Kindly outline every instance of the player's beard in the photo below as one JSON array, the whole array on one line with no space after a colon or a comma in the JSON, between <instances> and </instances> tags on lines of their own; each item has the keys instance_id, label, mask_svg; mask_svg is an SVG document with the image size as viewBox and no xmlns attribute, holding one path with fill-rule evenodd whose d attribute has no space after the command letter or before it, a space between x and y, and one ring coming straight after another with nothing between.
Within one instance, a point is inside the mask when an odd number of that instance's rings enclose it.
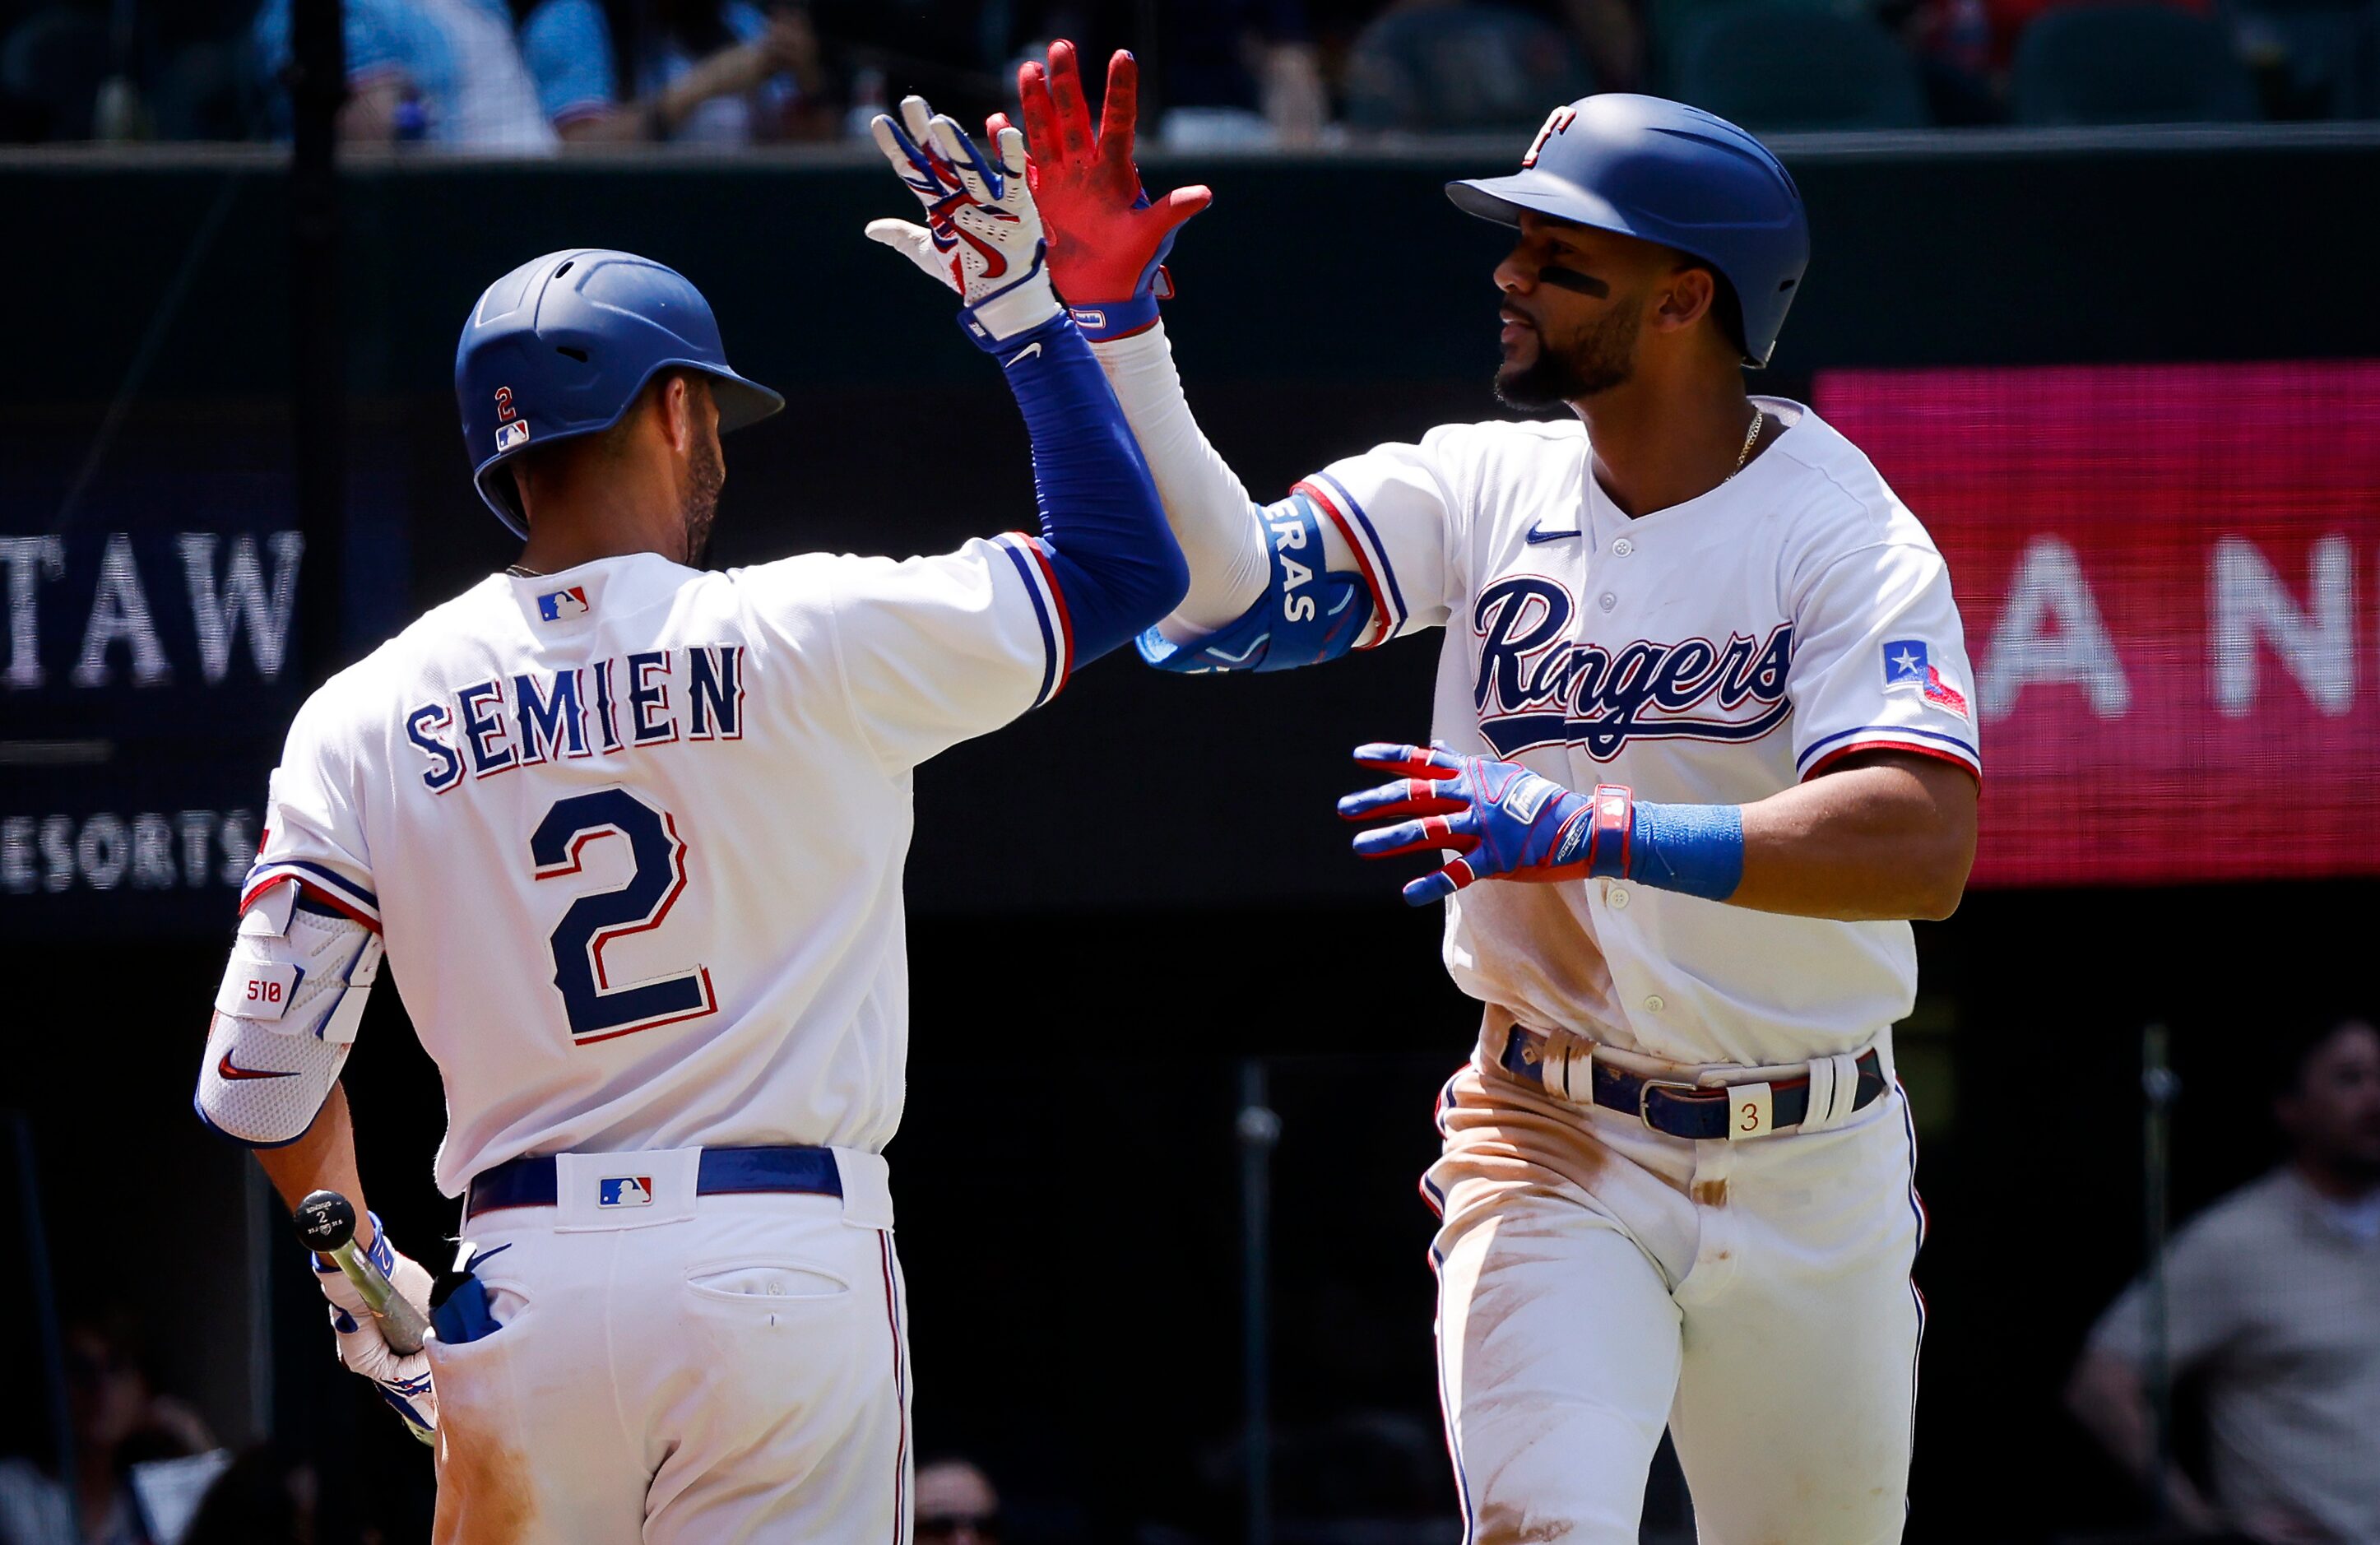
<instances>
[{"instance_id":1,"label":"player's beard","mask_svg":"<svg viewBox=\"0 0 2380 1545\"><path fill-rule=\"evenodd\" d=\"M703 568L715 517L716 507L724 481L723 458L716 440L710 439L694 452L689 468L689 483L684 499L683 518L686 543L685 563L689 567Z\"/></svg>"},{"instance_id":2,"label":"player's beard","mask_svg":"<svg viewBox=\"0 0 2380 1545\"><path fill-rule=\"evenodd\" d=\"M1524 366L1507 365L1498 371L1495 394L1503 404L1523 411L1542 411L1611 390L1631 379L1641 318L1640 309L1633 305L1615 306L1601 321L1581 334L1568 348L1557 349L1540 330L1536 359Z\"/></svg>"}]
</instances>

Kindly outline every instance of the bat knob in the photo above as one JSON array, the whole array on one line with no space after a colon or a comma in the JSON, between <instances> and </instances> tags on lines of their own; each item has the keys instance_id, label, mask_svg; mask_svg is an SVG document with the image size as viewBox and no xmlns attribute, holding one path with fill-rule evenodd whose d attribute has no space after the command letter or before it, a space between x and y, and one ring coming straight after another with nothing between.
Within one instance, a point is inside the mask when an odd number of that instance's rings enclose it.
<instances>
[{"instance_id":1,"label":"bat knob","mask_svg":"<svg viewBox=\"0 0 2380 1545\"><path fill-rule=\"evenodd\" d=\"M310 1248L325 1255L352 1242L358 1220L351 1201L334 1190L317 1190L305 1198L295 1211L295 1220L298 1233Z\"/></svg>"}]
</instances>

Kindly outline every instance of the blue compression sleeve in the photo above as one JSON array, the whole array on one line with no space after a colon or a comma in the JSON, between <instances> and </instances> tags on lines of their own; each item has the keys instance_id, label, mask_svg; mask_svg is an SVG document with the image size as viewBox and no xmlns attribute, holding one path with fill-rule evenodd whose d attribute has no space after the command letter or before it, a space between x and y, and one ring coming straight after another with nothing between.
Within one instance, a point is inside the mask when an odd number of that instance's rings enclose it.
<instances>
[{"instance_id":1,"label":"blue compression sleeve","mask_svg":"<svg viewBox=\"0 0 2380 1545\"><path fill-rule=\"evenodd\" d=\"M1000 359L1030 432L1041 532L1072 629L1075 667L1130 640L1171 612L1188 590L1188 568L1167 522L1148 468L1093 353L1074 322L1063 313L1026 334L1000 342L969 337Z\"/></svg>"}]
</instances>

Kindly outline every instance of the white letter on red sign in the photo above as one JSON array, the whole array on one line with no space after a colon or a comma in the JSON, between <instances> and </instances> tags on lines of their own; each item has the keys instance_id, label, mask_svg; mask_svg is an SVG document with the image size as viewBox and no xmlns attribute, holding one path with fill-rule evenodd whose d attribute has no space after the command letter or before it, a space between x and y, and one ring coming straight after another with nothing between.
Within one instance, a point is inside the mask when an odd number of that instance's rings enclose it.
<instances>
[{"instance_id":1,"label":"white letter on red sign","mask_svg":"<svg viewBox=\"0 0 2380 1545\"><path fill-rule=\"evenodd\" d=\"M2131 703L2128 679L2073 549L2059 538L2039 537L2027 545L1979 674L1980 711L1988 718L2001 718L2012 712L2022 690L2030 684L2067 683L2079 687L2095 715L2105 719L2122 716Z\"/></svg>"},{"instance_id":2,"label":"white letter on red sign","mask_svg":"<svg viewBox=\"0 0 2380 1545\"><path fill-rule=\"evenodd\" d=\"M2301 612L2282 580L2253 543L2240 537L2224 537L2216 544L2210 570L2211 661L2215 699L2222 713L2243 716L2253 707L2258 687L2258 639L2267 641L2322 714L2336 717L2350 712L2355 682L2352 548L2346 535L2334 533L2313 543L2309 561L2310 607Z\"/></svg>"}]
</instances>

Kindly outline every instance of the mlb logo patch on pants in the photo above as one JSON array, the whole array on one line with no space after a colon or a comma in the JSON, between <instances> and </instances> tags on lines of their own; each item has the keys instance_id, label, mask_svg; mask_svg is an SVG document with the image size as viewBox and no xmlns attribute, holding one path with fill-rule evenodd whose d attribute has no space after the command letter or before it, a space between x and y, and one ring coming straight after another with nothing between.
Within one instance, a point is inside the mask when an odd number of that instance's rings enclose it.
<instances>
[{"instance_id":1,"label":"mlb logo patch on pants","mask_svg":"<svg viewBox=\"0 0 2380 1545\"><path fill-rule=\"evenodd\" d=\"M665 1226L695 1216L699 1148L556 1155L557 1192L553 1226L564 1231L581 1229L602 1231Z\"/></svg>"},{"instance_id":2,"label":"mlb logo patch on pants","mask_svg":"<svg viewBox=\"0 0 2380 1545\"><path fill-rule=\"evenodd\" d=\"M603 1209L642 1207L650 1207L653 1201L652 1181L650 1175L605 1177L599 1182L597 1206Z\"/></svg>"}]
</instances>

